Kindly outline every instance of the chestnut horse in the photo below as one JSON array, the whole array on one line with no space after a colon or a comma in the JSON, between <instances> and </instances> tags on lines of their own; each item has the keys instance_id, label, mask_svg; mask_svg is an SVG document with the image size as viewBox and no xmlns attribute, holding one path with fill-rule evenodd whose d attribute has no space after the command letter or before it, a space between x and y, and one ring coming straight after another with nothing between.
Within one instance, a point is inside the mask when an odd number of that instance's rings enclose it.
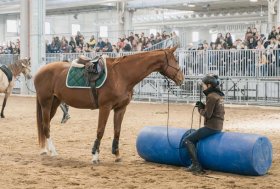
<instances>
[{"instance_id":1,"label":"chestnut horse","mask_svg":"<svg viewBox=\"0 0 280 189\"><path fill-rule=\"evenodd\" d=\"M110 111L114 109L114 137L112 147L112 152L116 157L115 162L120 161L119 142L122 121L127 107L132 98L134 86L146 77L153 72L158 72L174 81L177 85L181 85L184 79L184 75L180 69L174 54L175 48L169 49L146 52L117 58L106 58L107 70L107 79L101 88L97 89L98 97L98 103L95 104L91 89L75 89L67 88L65 83L70 64L65 62L55 62L46 65L39 70L35 77L34 82L37 94L37 122L39 142L42 151L41 154L47 154L48 150L52 156L57 155L56 150L50 137L50 121L54 116L58 107L62 101L73 107L83 109L95 109L99 108L99 115L97 133L97 137L92 148L93 162L98 164L99 160L99 146L104 133L105 128ZM96 104L100 105L98 108ZM46 143L48 146L46 149Z\"/></svg>"},{"instance_id":2,"label":"chestnut horse","mask_svg":"<svg viewBox=\"0 0 280 189\"><path fill-rule=\"evenodd\" d=\"M13 89L16 78L18 76L19 76L22 72L26 79L31 79L31 67L30 58L24 58L26 59L22 59L18 60L14 63L8 65L7 68L11 71L12 75L12 80L10 81L9 82L8 78L4 72L0 69L0 93L5 93L5 96L2 105L1 114L1 118L5 118L4 114L4 110L6 105L7 100L11 93Z\"/></svg>"}]
</instances>

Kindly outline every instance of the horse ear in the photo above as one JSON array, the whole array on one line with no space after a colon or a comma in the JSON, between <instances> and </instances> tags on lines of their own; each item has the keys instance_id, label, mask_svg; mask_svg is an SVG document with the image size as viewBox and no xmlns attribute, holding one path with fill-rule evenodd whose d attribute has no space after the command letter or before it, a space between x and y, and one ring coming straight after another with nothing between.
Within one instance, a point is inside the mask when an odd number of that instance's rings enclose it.
<instances>
[{"instance_id":1,"label":"horse ear","mask_svg":"<svg viewBox=\"0 0 280 189\"><path fill-rule=\"evenodd\" d=\"M21 63L21 64L25 69L27 66L25 64Z\"/></svg>"},{"instance_id":2,"label":"horse ear","mask_svg":"<svg viewBox=\"0 0 280 189\"><path fill-rule=\"evenodd\" d=\"M176 50L177 48L177 46L173 46L175 47L170 48L170 50L173 54Z\"/></svg>"}]
</instances>

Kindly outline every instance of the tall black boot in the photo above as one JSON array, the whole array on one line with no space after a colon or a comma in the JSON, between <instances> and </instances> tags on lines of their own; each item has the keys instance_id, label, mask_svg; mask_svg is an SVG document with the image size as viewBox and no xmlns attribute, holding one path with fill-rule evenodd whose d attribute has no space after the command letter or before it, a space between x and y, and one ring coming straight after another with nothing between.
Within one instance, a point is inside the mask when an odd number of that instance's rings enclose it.
<instances>
[{"instance_id":1,"label":"tall black boot","mask_svg":"<svg viewBox=\"0 0 280 189\"><path fill-rule=\"evenodd\" d=\"M187 149L189 154L192 161L191 167L190 165L187 169L187 171L188 171L196 173L202 173L204 172L198 160L195 146L192 142L187 140L185 143L185 145Z\"/></svg>"}]
</instances>

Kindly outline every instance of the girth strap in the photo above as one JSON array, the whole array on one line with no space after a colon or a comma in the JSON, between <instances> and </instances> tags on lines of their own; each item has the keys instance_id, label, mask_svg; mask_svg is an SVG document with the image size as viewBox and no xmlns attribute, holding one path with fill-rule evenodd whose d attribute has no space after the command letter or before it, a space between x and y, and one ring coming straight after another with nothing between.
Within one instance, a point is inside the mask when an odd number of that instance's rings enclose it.
<instances>
[{"instance_id":1,"label":"girth strap","mask_svg":"<svg viewBox=\"0 0 280 189\"><path fill-rule=\"evenodd\" d=\"M13 77L13 75L11 71L6 65L2 65L0 68L5 74L7 77L9 82L11 82Z\"/></svg>"},{"instance_id":2,"label":"girth strap","mask_svg":"<svg viewBox=\"0 0 280 189\"><path fill-rule=\"evenodd\" d=\"M98 108L99 107L98 100L98 95L97 90L95 86L95 82L91 82L90 85L94 99L96 107Z\"/></svg>"}]
</instances>

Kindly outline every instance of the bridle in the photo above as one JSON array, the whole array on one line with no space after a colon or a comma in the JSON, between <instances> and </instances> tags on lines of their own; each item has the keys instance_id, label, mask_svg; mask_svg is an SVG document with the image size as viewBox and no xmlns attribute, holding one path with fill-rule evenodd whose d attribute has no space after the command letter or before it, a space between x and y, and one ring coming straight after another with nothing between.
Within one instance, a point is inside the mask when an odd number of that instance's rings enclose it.
<instances>
[{"instance_id":1,"label":"bridle","mask_svg":"<svg viewBox=\"0 0 280 189\"><path fill-rule=\"evenodd\" d=\"M176 70L176 72L171 78L173 81L179 72L180 70L180 68L176 68L176 67L170 65L169 62L166 51L164 50L163 50L165 54L166 60L166 65L164 69L164 71L160 72L160 73L165 76L168 74L166 74L168 69L170 68Z\"/></svg>"}]
</instances>

